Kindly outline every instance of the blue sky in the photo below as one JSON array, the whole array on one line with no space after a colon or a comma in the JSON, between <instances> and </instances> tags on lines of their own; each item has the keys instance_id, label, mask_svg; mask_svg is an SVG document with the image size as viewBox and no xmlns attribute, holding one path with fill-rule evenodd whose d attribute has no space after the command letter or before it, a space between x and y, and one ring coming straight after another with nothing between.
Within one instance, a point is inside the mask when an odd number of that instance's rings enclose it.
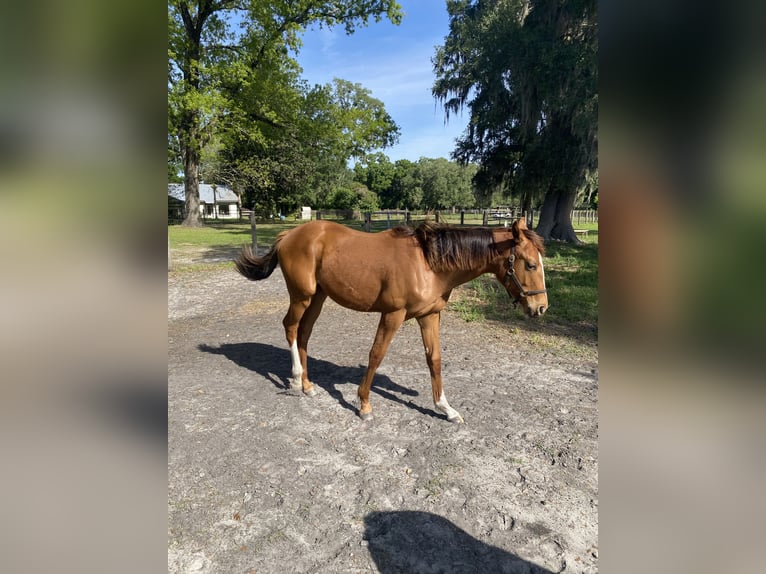
<instances>
[{"instance_id":1,"label":"blue sky","mask_svg":"<svg viewBox=\"0 0 766 574\"><path fill-rule=\"evenodd\" d=\"M465 113L452 115L446 125L443 107L437 104L430 92L435 78L431 61L437 45L442 45L448 32L448 19L445 0L399 0L405 14L400 26L394 26L387 20L372 22L365 28L358 29L353 35L347 36L342 26L331 29L310 29L303 37L304 44L296 58L303 69L303 77L311 84L325 84L337 77L363 86L371 91L373 97L383 101L386 109L400 128L401 136L396 146L382 150L391 160L406 159L416 161L421 157L449 157L454 147L454 141L462 132L468 119Z\"/></svg>"}]
</instances>

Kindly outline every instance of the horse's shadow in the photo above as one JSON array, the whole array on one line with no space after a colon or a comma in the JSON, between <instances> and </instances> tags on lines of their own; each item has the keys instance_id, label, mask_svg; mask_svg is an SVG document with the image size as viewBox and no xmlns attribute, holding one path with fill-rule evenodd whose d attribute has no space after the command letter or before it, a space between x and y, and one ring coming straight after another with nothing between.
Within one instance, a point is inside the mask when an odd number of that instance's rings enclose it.
<instances>
[{"instance_id":1,"label":"horse's shadow","mask_svg":"<svg viewBox=\"0 0 766 574\"><path fill-rule=\"evenodd\" d=\"M445 518L431 513L418 511L374 511L364 517L365 530L364 535L371 557L382 574L433 572L447 572L465 574L488 572L502 572L512 574L553 574L550 570L523 559L516 555L478 540Z\"/></svg>"},{"instance_id":2,"label":"horse's shadow","mask_svg":"<svg viewBox=\"0 0 766 574\"><path fill-rule=\"evenodd\" d=\"M256 342L246 343L226 343L216 347L205 344L198 345L198 349L203 352L222 355L238 365L257 373L273 384L277 389L287 392L290 387L289 379L291 375L291 357L288 349ZM367 368L363 365L355 367L340 366L328 361L309 357L307 367L312 383L324 390L342 406L356 414L358 408L345 399L342 392L336 387L346 384L360 385ZM385 375L375 374L371 391L386 399L406 406L423 414L438 418L446 418L434 411L416 404L399 396L418 396L419 392L399 385Z\"/></svg>"}]
</instances>

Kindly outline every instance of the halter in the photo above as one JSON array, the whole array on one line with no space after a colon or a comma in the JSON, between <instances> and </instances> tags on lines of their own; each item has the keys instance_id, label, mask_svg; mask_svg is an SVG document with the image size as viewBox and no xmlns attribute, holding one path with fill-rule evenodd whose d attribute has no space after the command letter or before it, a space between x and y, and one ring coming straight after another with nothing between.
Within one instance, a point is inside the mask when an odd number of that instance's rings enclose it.
<instances>
[{"instance_id":1,"label":"halter","mask_svg":"<svg viewBox=\"0 0 766 574\"><path fill-rule=\"evenodd\" d=\"M515 272L514 265L515 259L515 255L512 249L508 259L508 269L505 276L505 281L506 283L511 279L519 291L519 295L514 297L514 305L518 305L522 298L525 298L532 295L547 293L547 289L527 291L523 288Z\"/></svg>"}]
</instances>

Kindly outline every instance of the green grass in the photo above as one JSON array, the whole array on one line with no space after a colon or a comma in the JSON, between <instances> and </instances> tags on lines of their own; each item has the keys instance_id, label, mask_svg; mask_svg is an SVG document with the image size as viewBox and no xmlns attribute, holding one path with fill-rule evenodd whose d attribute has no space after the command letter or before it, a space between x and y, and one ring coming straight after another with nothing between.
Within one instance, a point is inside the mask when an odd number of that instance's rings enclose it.
<instances>
[{"instance_id":1,"label":"green grass","mask_svg":"<svg viewBox=\"0 0 766 574\"><path fill-rule=\"evenodd\" d=\"M585 244L594 245L598 244L598 223L582 223L578 226L575 222L574 228L578 230L587 230L589 233L585 236L578 236Z\"/></svg>"},{"instance_id":2,"label":"green grass","mask_svg":"<svg viewBox=\"0 0 766 574\"><path fill-rule=\"evenodd\" d=\"M223 224L207 224L197 228L186 227L179 225L168 226L168 232L171 248L178 249L185 247L237 247L251 243L251 228L249 223L227 223ZM258 223L256 229L258 244L266 246L272 244L278 234L282 231L296 226L301 222L283 222L279 223Z\"/></svg>"},{"instance_id":3,"label":"green grass","mask_svg":"<svg viewBox=\"0 0 766 574\"><path fill-rule=\"evenodd\" d=\"M550 309L536 322L540 331L565 332L574 333L593 340L597 335L598 313L598 255L597 232L591 241L583 245L573 245L557 242L549 242L546 246L545 271ZM496 320L507 321L510 316L523 314L521 310L515 310L505 289L494 276L484 275L457 289L455 300L451 305L466 321Z\"/></svg>"}]
</instances>

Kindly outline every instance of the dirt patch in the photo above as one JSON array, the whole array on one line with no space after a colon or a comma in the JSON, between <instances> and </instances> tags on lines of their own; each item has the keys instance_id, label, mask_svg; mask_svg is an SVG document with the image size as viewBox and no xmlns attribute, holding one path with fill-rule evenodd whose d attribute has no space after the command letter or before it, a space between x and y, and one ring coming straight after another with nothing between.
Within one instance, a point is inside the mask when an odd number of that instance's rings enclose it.
<instances>
[{"instance_id":1,"label":"dirt patch","mask_svg":"<svg viewBox=\"0 0 766 574\"><path fill-rule=\"evenodd\" d=\"M250 283L228 268L214 272L169 274L169 572L384 572L597 572L597 355L595 347L574 343L569 348L542 343L519 314L502 323L468 323L446 311L442 321L443 376L449 402L465 416L466 425L453 425L433 409L428 372L416 322L404 323L376 376L371 397L376 419L367 424L356 417L356 393L379 317L348 311L328 301L317 323L309 347L309 373L319 392L316 398L295 397L286 390L291 365L281 323L288 297L280 271L264 282Z\"/></svg>"}]
</instances>

